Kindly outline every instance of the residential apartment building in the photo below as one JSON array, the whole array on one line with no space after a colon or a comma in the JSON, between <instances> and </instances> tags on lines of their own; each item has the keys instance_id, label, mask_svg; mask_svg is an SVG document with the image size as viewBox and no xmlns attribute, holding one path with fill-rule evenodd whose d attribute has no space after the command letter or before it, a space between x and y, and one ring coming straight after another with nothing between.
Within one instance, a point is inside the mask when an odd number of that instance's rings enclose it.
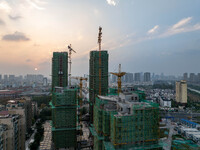
<instances>
[{"instance_id":1,"label":"residential apartment building","mask_svg":"<svg viewBox=\"0 0 200 150\"><path fill-rule=\"evenodd\" d=\"M0 114L0 124L3 124L7 126L6 132L7 132L5 137L3 134L4 141L5 141L3 150L25 150L25 130L24 132L25 127L23 127L24 125L24 120L22 116L21 115L13 114L12 114L8 111L1 111Z\"/></svg>"},{"instance_id":2,"label":"residential apartment building","mask_svg":"<svg viewBox=\"0 0 200 150\"><path fill-rule=\"evenodd\" d=\"M186 104L187 102L187 82L185 80L181 80L181 81L176 82L176 101L177 103Z\"/></svg>"}]
</instances>

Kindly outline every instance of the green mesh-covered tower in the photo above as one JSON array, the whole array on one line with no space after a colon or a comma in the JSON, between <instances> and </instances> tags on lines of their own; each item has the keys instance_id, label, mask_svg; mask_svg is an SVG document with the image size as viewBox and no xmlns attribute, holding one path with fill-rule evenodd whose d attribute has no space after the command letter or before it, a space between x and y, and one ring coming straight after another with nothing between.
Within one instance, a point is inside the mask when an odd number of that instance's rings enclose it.
<instances>
[{"instance_id":1,"label":"green mesh-covered tower","mask_svg":"<svg viewBox=\"0 0 200 150\"><path fill-rule=\"evenodd\" d=\"M68 53L66 52L55 52L53 53L52 64L52 89L57 86L62 87L67 87L68 83Z\"/></svg>"},{"instance_id":2,"label":"green mesh-covered tower","mask_svg":"<svg viewBox=\"0 0 200 150\"><path fill-rule=\"evenodd\" d=\"M94 120L93 125L90 129L92 134L94 137L94 150L133 150L135 149L142 150L162 149L162 145L159 141L159 106L160 105L143 100L143 102L132 102L129 100L122 99L115 95L112 95L112 97L106 96L97 96L94 106ZM126 96L132 98L130 93Z\"/></svg>"},{"instance_id":3,"label":"green mesh-covered tower","mask_svg":"<svg viewBox=\"0 0 200 150\"><path fill-rule=\"evenodd\" d=\"M66 148L76 148L77 139L76 138L76 132L77 110L77 91L76 89L72 89L68 87L68 53L66 52L55 52L53 53L52 64L52 100L50 104L51 104L52 108L52 138L54 146L55 149Z\"/></svg>"},{"instance_id":4,"label":"green mesh-covered tower","mask_svg":"<svg viewBox=\"0 0 200 150\"><path fill-rule=\"evenodd\" d=\"M109 56L107 51L103 50L102 52L101 50L101 66L99 66L99 51L91 51L90 54L90 59L89 64L90 62L89 75L89 92L90 110L90 122L93 123L93 108L95 101L95 96L99 94L99 67L101 67L101 95L107 95L108 93L108 58Z\"/></svg>"}]
</instances>

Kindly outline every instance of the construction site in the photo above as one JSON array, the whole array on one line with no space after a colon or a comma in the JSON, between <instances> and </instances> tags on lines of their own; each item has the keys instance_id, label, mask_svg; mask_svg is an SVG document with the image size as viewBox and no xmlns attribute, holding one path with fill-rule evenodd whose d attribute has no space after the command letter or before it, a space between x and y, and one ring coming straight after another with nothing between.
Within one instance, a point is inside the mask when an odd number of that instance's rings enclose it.
<instances>
[{"instance_id":1,"label":"construction site","mask_svg":"<svg viewBox=\"0 0 200 150\"><path fill-rule=\"evenodd\" d=\"M50 104L52 108L52 140L54 149L85 149L104 150L152 149L162 149L162 146L159 142L159 108L157 104L145 101L145 94L141 91L129 89L122 90L121 85L121 79L127 72L121 72L121 65L119 65L119 72L110 72L117 77L118 88L110 89L108 83L109 71L108 67L109 57L107 50L101 50L102 27L99 27L98 42L99 50L90 51L89 69L89 100L84 96L82 91L83 85L82 80L88 81L88 79L83 77L75 77L71 76L71 66L72 62L71 57L72 52L76 52L68 45L69 53L69 57L67 52L54 52L52 62L52 100ZM89 110L89 121L83 121L81 110L83 107L83 103ZM71 78L79 81L78 87L71 84ZM68 63L69 65L69 72L68 69Z\"/></svg>"},{"instance_id":2,"label":"construction site","mask_svg":"<svg viewBox=\"0 0 200 150\"><path fill-rule=\"evenodd\" d=\"M99 51L90 51L89 88L90 116L90 130L93 137L93 149L97 150L132 149L136 148L143 149L162 149L162 146L158 143L159 137L159 109L157 104L145 102L144 96L137 91L135 93L130 91L122 93L121 86L121 77L127 73L121 71L121 65L119 65L119 72L112 72L110 73L118 77L118 88L117 93L108 92L108 55L107 51L101 49L101 45L102 29L100 26L99 31L98 41L99 47Z\"/></svg>"},{"instance_id":3,"label":"construction site","mask_svg":"<svg viewBox=\"0 0 200 150\"><path fill-rule=\"evenodd\" d=\"M95 103L94 108L94 123L91 129L92 133L94 137L94 149L100 150L107 149L105 150L114 149L122 149L137 148L146 149L161 148L158 142L159 138L159 124L158 105L152 103L142 102L138 102L138 96L134 93L124 93L117 96L110 95L108 96L98 96Z\"/></svg>"}]
</instances>

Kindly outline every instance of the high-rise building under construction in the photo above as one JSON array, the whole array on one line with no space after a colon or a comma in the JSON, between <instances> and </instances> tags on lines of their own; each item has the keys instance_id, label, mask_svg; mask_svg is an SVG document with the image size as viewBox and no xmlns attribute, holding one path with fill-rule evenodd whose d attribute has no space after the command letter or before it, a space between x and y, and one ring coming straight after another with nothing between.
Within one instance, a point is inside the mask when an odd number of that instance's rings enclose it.
<instances>
[{"instance_id":1,"label":"high-rise building under construction","mask_svg":"<svg viewBox=\"0 0 200 150\"><path fill-rule=\"evenodd\" d=\"M68 87L68 53L66 52L55 52L53 53L52 66L52 99L51 103L52 109L52 136L53 144L55 149L66 148L75 149L77 141L76 140L76 134L77 112L77 90L72 88Z\"/></svg>"},{"instance_id":2,"label":"high-rise building under construction","mask_svg":"<svg viewBox=\"0 0 200 150\"><path fill-rule=\"evenodd\" d=\"M97 96L95 101L94 108L94 121L91 127L91 132L94 137L94 150L121 150L144 149L161 149L162 145L159 142L159 108L158 104L153 103L146 101L142 99L138 100L142 95L139 94L139 90L132 93L130 92L120 93L118 97L118 95L113 95L105 96Z\"/></svg>"},{"instance_id":3,"label":"high-rise building under construction","mask_svg":"<svg viewBox=\"0 0 200 150\"><path fill-rule=\"evenodd\" d=\"M99 95L106 95L108 94L108 58L109 56L107 51L103 50L101 52L97 51L91 51L90 54L90 58L89 79L89 92L90 110L90 121L92 124L93 120L93 107L95 102L95 98L97 94L98 96L99 94L99 88L101 88L101 94Z\"/></svg>"},{"instance_id":4,"label":"high-rise building under construction","mask_svg":"<svg viewBox=\"0 0 200 150\"><path fill-rule=\"evenodd\" d=\"M62 87L67 87L68 83L68 53L66 52L55 52L53 53L52 64L52 89L57 86Z\"/></svg>"}]
</instances>

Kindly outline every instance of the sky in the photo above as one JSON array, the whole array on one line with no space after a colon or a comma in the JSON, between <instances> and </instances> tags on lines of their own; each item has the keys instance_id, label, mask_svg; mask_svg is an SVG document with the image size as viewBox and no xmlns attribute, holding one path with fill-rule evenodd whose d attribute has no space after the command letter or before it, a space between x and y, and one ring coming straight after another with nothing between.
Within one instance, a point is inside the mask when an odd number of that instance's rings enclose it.
<instances>
[{"instance_id":1,"label":"sky","mask_svg":"<svg viewBox=\"0 0 200 150\"><path fill-rule=\"evenodd\" d=\"M98 49L97 39L99 26L103 27L102 44L102 49L108 50L109 56L109 71L117 71L118 64L122 64L122 71L131 72L153 72L158 74L163 73L167 75L181 75L185 72L192 72L196 73L200 72L199 68L200 60L200 0L0 0L0 74L14 74L18 75L33 74L42 74L48 77L51 75L51 60L53 51L68 51L67 46L72 43L72 48L77 52L72 55L72 75L77 76L82 76L89 73L89 51Z\"/></svg>"}]
</instances>

